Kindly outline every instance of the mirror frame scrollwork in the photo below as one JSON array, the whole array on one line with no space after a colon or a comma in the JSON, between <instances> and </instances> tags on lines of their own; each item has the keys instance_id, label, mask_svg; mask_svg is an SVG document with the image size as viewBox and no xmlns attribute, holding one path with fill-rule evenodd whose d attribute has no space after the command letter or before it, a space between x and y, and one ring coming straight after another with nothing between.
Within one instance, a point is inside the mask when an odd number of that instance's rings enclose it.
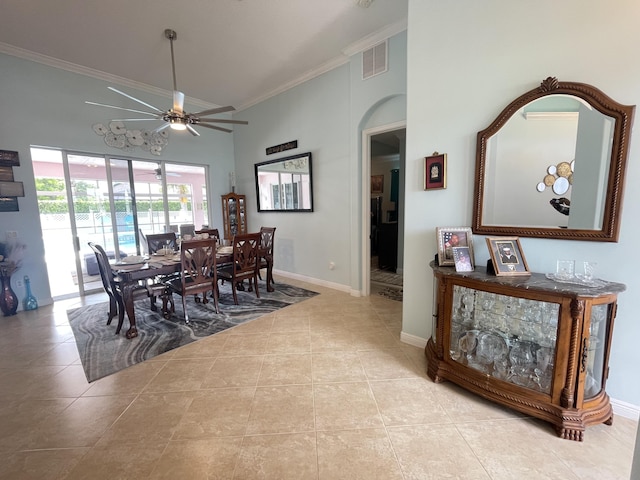
<instances>
[{"instance_id":1,"label":"mirror frame scrollwork","mask_svg":"<svg viewBox=\"0 0 640 480\"><path fill-rule=\"evenodd\" d=\"M625 175L631 129L635 107L621 104L615 101L598 89L588 84L573 82L560 82L554 77L549 77L541 82L540 86L523 94L508 105L488 127L477 134L474 204L473 208L472 233L483 235L508 235L529 237L608 242L618 242ZM487 141L497 133L514 114L532 101L551 95L569 95L578 97L603 114L615 119L602 228L598 230L585 230L581 229L490 225L483 224L485 177L487 169Z\"/></svg>"}]
</instances>

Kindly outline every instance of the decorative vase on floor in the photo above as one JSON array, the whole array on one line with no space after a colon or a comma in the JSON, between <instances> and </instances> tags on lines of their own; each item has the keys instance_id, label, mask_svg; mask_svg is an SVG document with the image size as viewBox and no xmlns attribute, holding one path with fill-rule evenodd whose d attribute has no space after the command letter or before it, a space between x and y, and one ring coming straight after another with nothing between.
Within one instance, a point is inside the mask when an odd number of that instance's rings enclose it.
<instances>
[{"instance_id":1,"label":"decorative vase on floor","mask_svg":"<svg viewBox=\"0 0 640 480\"><path fill-rule=\"evenodd\" d=\"M0 308L2 311L4 316L10 316L16 314L19 303L18 297L12 289L11 286L11 275L2 275L0 278L1 285L0 298Z\"/></svg>"}]
</instances>

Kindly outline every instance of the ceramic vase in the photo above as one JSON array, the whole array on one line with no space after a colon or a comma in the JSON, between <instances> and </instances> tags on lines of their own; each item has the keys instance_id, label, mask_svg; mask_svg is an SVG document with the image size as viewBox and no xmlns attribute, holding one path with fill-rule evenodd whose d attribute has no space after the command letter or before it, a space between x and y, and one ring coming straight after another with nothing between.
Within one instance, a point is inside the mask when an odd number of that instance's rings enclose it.
<instances>
[{"instance_id":1,"label":"ceramic vase","mask_svg":"<svg viewBox=\"0 0 640 480\"><path fill-rule=\"evenodd\" d=\"M16 314L19 303L17 296L11 287L11 276L0 276L1 291L0 292L0 309L4 316L10 316Z\"/></svg>"}]
</instances>

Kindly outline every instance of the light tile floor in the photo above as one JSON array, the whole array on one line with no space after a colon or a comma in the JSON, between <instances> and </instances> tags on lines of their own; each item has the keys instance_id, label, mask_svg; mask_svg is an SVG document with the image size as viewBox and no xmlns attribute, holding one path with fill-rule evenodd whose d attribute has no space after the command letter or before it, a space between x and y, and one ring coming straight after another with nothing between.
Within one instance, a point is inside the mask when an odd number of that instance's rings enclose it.
<instances>
[{"instance_id":1,"label":"light tile floor","mask_svg":"<svg viewBox=\"0 0 640 480\"><path fill-rule=\"evenodd\" d=\"M549 425L493 405L449 383L436 385L426 377L423 350L399 342L402 304L376 295L364 298L287 280L322 293L317 297L173 351L90 384L86 382L65 311L80 304L105 300L102 294L81 300L66 301L0 320L0 479L244 479L503 479L629 479L637 422L616 416L613 426L590 426L582 443L558 439Z\"/></svg>"}]
</instances>

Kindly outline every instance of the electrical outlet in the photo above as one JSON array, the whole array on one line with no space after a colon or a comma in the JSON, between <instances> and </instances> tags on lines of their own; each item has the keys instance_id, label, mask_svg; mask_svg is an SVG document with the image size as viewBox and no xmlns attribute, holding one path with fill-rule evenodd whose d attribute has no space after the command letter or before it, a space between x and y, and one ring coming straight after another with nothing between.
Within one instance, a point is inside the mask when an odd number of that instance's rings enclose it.
<instances>
[{"instance_id":1,"label":"electrical outlet","mask_svg":"<svg viewBox=\"0 0 640 480\"><path fill-rule=\"evenodd\" d=\"M16 231L7 231L6 234L6 239L9 240L13 240L17 239L18 235Z\"/></svg>"},{"instance_id":2,"label":"electrical outlet","mask_svg":"<svg viewBox=\"0 0 640 480\"><path fill-rule=\"evenodd\" d=\"M21 279L17 279L16 282L17 287L22 288L23 286L23 280Z\"/></svg>"},{"instance_id":3,"label":"electrical outlet","mask_svg":"<svg viewBox=\"0 0 640 480\"><path fill-rule=\"evenodd\" d=\"M333 261L329 263L329 268L330 270L334 270L335 268L335 264Z\"/></svg>"}]
</instances>

